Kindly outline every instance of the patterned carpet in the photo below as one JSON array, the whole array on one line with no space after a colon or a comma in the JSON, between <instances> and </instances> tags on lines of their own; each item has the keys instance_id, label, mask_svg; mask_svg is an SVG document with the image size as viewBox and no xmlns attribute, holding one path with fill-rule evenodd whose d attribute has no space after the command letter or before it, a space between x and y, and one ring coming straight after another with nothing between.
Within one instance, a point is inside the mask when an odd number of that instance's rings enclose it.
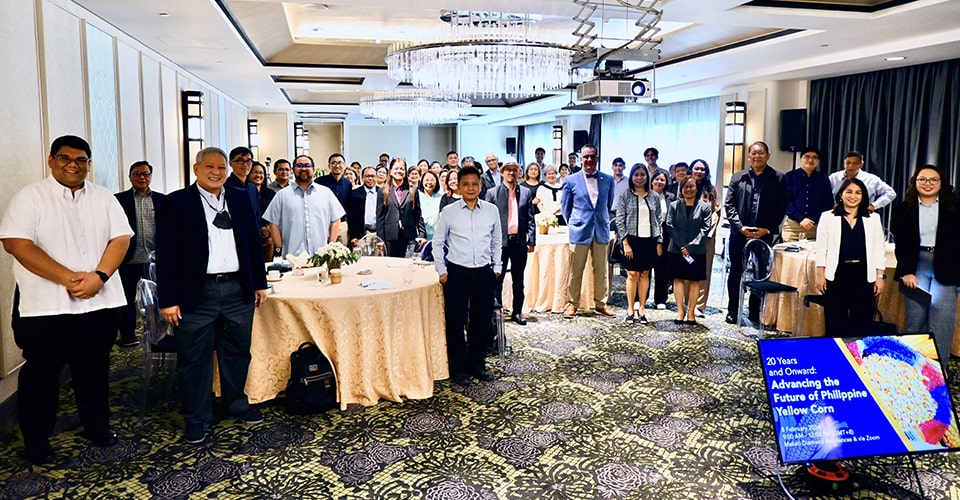
<instances>
[{"instance_id":1,"label":"patterned carpet","mask_svg":"<svg viewBox=\"0 0 960 500\"><path fill-rule=\"evenodd\" d=\"M489 358L498 380L462 388L447 381L438 382L434 398L360 407L309 417L292 417L277 402L260 407L267 420L251 427L225 420L214 426L214 438L201 447L184 444L176 407L153 406L142 429L138 427L140 353L115 353L112 388L113 423L123 441L109 448L89 447L80 436L71 391L65 388L54 446L59 458L52 467L30 467L19 457L23 446L15 426L7 425L0 438L0 499L51 498L426 499L430 500L557 499L786 499L777 481L777 452L754 342L722 322L722 314L714 308L700 327L676 326L673 311L648 311L650 326L628 325L617 319L582 317L565 322L556 315L539 315L527 326L507 325L513 352L504 364ZM844 498L919 498L908 460L887 458L848 461L855 485ZM916 460L926 497L960 499L960 457L956 454L923 455ZM795 465L781 471L787 488L799 499L819 496ZM163 399L157 391L151 401Z\"/></svg>"}]
</instances>

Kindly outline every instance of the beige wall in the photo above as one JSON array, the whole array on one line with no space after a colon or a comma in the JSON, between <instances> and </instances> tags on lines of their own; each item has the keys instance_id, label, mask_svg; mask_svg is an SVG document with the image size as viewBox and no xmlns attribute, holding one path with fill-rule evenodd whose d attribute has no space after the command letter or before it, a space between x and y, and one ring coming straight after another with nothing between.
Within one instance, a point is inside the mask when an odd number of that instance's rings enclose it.
<instances>
[{"instance_id":1,"label":"beige wall","mask_svg":"<svg viewBox=\"0 0 960 500\"><path fill-rule=\"evenodd\" d=\"M269 156L272 162L284 157L290 161L294 160L293 117L291 113L275 113L251 113L250 118L258 120L258 129L259 145L257 159L264 163ZM311 147L314 139L311 134Z\"/></svg>"},{"instance_id":2,"label":"beige wall","mask_svg":"<svg viewBox=\"0 0 960 500\"><path fill-rule=\"evenodd\" d=\"M0 218L5 213L8 200L25 185L42 179L47 175L46 158L50 142L59 135L72 134L90 138L91 126L86 62L85 27L87 23L113 37L118 119L114 145L120 153L119 175L123 189L129 186L126 171L131 162L145 158L155 166L154 189L167 192L183 186L180 128L179 91L186 88L204 90L207 107L216 106L213 117L223 113L227 120L225 128L218 120L207 119L207 145L246 143L246 108L216 90L68 0L4 0L0 5L0 16L4 21L4 50L0 52L0 66L9 69L0 75L0 95L4 96L4 126L0 135L0 147L4 153L0 191ZM0 250L0 378L9 375L22 361L20 350L16 347L10 325L13 287L12 258ZM94 145L93 157L96 163L98 146Z\"/></svg>"},{"instance_id":3,"label":"beige wall","mask_svg":"<svg viewBox=\"0 0 960 500\"><path fill-rule=\"evenodd\" d=\"M318 168L326 171L327 159L331 153L343 151L343 132L344 128L342 123L309 123L305 124L305 129L309 132L310 152L311 157L314 158ZM348 157L346 160L348 164L355 160Z\"/></svg>"}]
</instances>

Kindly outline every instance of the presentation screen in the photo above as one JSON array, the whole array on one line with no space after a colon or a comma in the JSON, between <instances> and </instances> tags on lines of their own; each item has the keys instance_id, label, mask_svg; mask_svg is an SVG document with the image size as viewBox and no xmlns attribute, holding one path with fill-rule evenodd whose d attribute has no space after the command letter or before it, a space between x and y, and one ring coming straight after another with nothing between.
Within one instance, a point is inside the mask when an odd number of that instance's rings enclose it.
<instances>
[{"instance_id":1,"label":"presentation screen","mask_svg":"<svg viewBox=\"0 0 960 500\"><path fill-rule=\"evenodd\" d=\"M953 450L960 448L960 436L950 394L944 379L932 334L905 334L901 335L834 338L817 337L759 340L759 352L782 463L801 463L817 460L837 460L846 458Z\"/></svg>"}]
</instances>

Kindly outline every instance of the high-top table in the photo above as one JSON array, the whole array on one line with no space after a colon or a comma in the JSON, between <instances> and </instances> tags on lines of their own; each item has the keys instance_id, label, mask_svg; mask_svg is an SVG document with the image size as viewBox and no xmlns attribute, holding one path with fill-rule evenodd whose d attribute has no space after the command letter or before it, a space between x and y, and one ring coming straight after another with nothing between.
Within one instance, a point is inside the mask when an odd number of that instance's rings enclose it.
<instances>
[{"instance_id":1,"label":"high-top table","mask_svg":"<svg viewBox=\"0 0 960 500\"><path fill-rule=\"evenodd\" d=\"M404 398L421 399L433 396L434 381L448 378L443 299L442 289L433 266L418 266L405 259L382 257L363 257L359 262L344 268L342 284L318 283L318 268L306 269L303 277L287 273L277 284L277 289L255 313L251 349L252 356L246 388L251 404L275 398L286 387L290 374L290 354L304 341L314 342L331 362L334 368L340 405L343 410L348 404L373 405L382 399L399 402ZM361 282L388 281L396 288L387 290L362 289ZM408 274L413 282L404 284L404 268L394 266L411 264L417 270ZM373 272L368 275L358 275L365 268Z\"/></svg>"}]
</instances>

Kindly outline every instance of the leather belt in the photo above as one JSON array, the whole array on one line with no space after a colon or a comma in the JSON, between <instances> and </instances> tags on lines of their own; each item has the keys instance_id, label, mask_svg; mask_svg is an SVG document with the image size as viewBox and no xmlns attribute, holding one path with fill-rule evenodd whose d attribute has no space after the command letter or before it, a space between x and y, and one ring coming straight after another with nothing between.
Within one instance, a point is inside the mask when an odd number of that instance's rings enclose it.
<instances>
[{"instance_id":1,"label":"leather belt","mask_svg":"<svg viewBox=\"0 0 960 500\"><path fill-rule=\"evenodd\" d=\"M925 251L930 253L934 253L935 249L935 247L929 246L921 246L918 248L922 251Z\"/></svg>"},{"instance_id":2,"label":"leather belt","mask_svg":"<svg viewBox=\"0 0 960 500\"><path fill-rule=\"evenodd\" d=\"M841 261L845 264L857 264L862 262L863 261L859 259L856 259L852 260L847 260Z\"/></svg>"},{"instance_id":3,"label":"leather belt","mask_svg":"<svg viewBox=\"0 0 960 500\"><path fill-rule=\"evenodd\" d=\"M221 283L235 279L239 276L237 272L231 273L207 274L205 279L216 282Z\"/></svg>"}]
</instances>

